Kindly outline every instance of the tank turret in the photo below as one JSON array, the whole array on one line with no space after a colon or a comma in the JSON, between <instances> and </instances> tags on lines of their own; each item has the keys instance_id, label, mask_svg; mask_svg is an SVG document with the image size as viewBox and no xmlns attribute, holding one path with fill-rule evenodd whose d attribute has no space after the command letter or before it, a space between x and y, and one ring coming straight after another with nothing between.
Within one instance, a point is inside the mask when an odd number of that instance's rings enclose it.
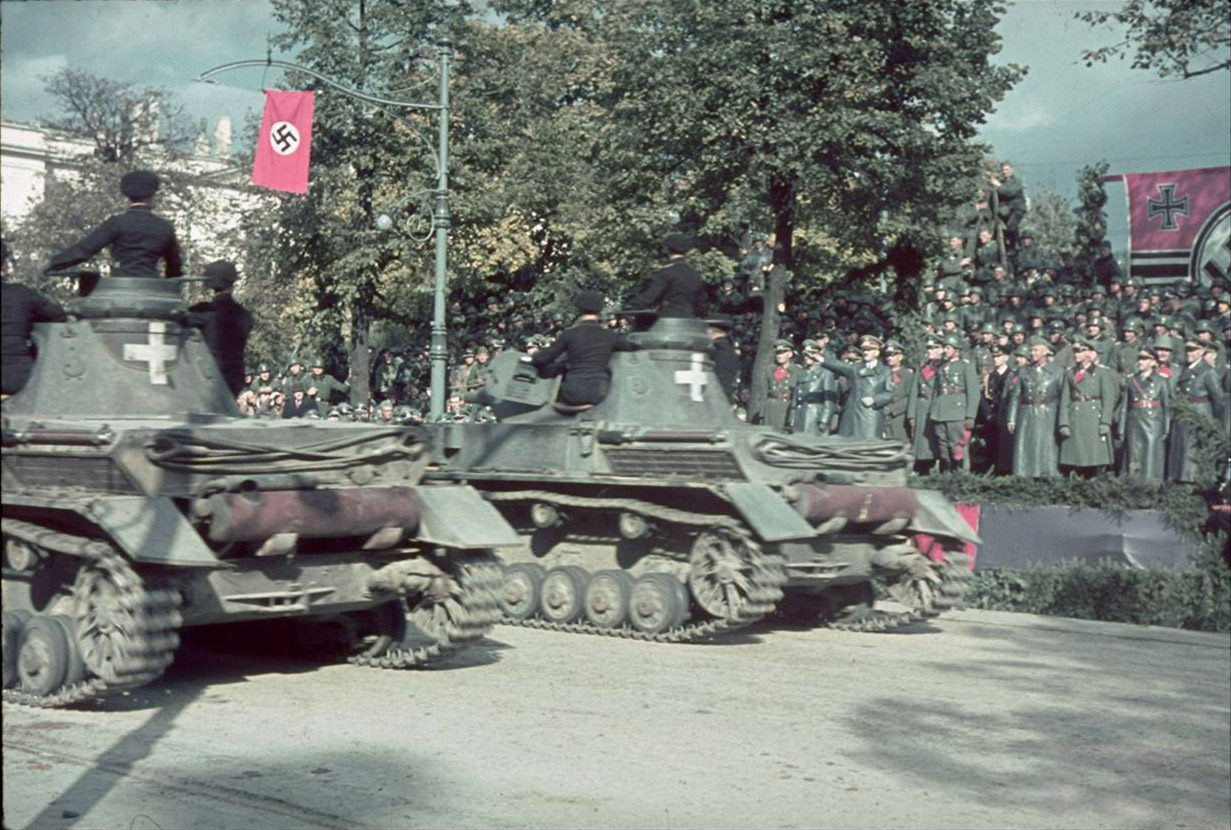
<instances>
[{"instance_id":1,"label":"tank turret","mask_svg":"<svg viewBox=\"0 0 1231 830\"><path fill-rule=\"evenodd\" d=\"M629 335L640 350L613 354L611 390L601 403L581 411L555 403L558 380L542 378L517 352L505 352L495 359L484 395L500 419L494 424L452 423L437 425L429 479L465 481L480 490L521 533L522 547L502 550L507 572L502 604L507 622L653 639L689 640L736 628L777 610L823 618L836 625L880 630L936 614L955 603L968 576L963 546L978 539L952 505L937 492L905 487L913 459L907 446L889 441L789 435L737 419L714 372L704 320L660 319L646 331ZM873 610L872 577L881 577L906 610L893 613ZM921 534L935 540L928 557L917 544Z\"/></svg>"},{"instance_id":2,"label":"tank turret","mask_svg":"<svg viewBox=\"0 0 1231 830\"><path fill-rule=\"evenodd\" d=\"M427 460L424 434L408 427L242 417L198 328L180 298L182 280L110 277L72 305L70 321L35 325L32 338L39 353L28 385L3 404L3 631L5 700L44 706L67 705L127 690L155 680L172 659L185 626L284 618L300 621L356 664L392 668L411 667L481 637L498 618L499 569L491 549L518 539L490 505L467 485L424 486L421 480Z\"/></svg>"}]
</instances>

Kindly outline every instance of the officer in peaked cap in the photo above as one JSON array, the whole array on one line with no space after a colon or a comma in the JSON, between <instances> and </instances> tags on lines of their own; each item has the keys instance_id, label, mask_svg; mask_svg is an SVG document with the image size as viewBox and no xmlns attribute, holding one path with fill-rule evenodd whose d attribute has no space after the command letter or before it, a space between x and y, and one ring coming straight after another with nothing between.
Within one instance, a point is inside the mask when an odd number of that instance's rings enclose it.
<instances>
[{"instance_id":1,"label":"officer in peaked cap","mask_svg":"<svg viewBox=\"0 0 1231 830\"><path fill-rule=\"evenodd\" d=\"M943 337L944 358L941 362L934 380L935 391L928 414L929 428L933 430L933 442L940 460L942 471L969 469L968 445L973 431L978 410L980 387L977 373L973 365L961 355L966 345L963 339L954 333Z\"/></svg>"},{"instance_id":2,"label":"officer in peaked cap","mask_svg":"<svg viewBox=\"0 0 1231 830\"><path fill-rule=\"evenodd\" d=\"M177 277L183 274L180 251L173 226L169 221L152 213L152 200L159 187L159 179L153 172L141 170L125 174L121 180L120 189L130 202L128 210L112 216L82 240L55 255L46 268L47 272L60 271L91 259L104 248L110 247L114 264L113 275L127 277L159 277L158 265L161 260L165 263L165 277Z\"/></svg>"},{"instance_id":3,"label":"officer in peaked cap","mask_svg":"<svg viewBox=\"0 0 1231 830\"><path fill-rule=\"evenodd\" d=\"M684 257L692 248L691 238L683 234L673 233L665 236L664 243L670 261L663 267L654 272L647 287L629 299L624 307L634 310L657 309L660 318L693 318L705 316L707 307L704 283L701 276Z\"/></svg>"}]
</instances>

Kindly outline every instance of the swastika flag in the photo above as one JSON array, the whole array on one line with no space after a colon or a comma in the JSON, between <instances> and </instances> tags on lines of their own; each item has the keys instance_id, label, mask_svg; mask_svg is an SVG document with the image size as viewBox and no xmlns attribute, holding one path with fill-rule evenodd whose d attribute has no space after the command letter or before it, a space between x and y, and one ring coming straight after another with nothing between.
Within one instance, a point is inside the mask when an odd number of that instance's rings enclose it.
<instances>
[{"instance_id":1,"label":"swastika flag","mask_svg":"<svg viewBox=\"0 0 1231 830\"><path fill-rule=\"evenodd\" d=\"M266 89L266 101L253 168L252 183L258 186L294 193L305 193L308 185L312 123L314 111L314 93L309 91L283 91Z\"/></svg>"}]
</instances>

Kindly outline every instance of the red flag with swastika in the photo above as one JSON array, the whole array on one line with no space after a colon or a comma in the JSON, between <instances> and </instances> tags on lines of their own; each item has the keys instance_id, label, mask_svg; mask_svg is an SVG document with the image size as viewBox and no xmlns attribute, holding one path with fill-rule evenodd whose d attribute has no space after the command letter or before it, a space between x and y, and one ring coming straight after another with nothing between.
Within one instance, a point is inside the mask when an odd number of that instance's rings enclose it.
<instances>
[{"instance_id":1,"label":"red flag with swastika","mask_svg":"<svg viewBox=\"0 0 1231 830\"><path fill-rule=\"evenodd\" d=\"M312 123L314 111L314 93L309 91L283 91L266 89L266 100L253 169L252 181L254 185L287 192L305 193L308 185Z\"/></svg>"}]
</instances>

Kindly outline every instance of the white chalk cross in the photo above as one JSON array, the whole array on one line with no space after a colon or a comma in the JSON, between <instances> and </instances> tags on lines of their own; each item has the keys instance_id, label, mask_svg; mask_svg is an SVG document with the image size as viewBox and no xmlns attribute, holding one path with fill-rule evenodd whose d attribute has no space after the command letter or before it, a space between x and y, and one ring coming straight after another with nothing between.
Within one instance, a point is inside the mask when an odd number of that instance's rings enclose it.
<instances>
[{"instance_id":1,"label":"white chalk cross","mask_svg":"<svg viewBox=\"0 0 1231 830\"><path fill-rule=\"evenodd\" d=\"M699 402L704 400L702 392L703 388L708 382L706 374L703 369L703 362L704 356L700 353L693 353L691 357L691 368L687 370L675 370L674 375L674 383L679 384L688 384L690 391L690 399Z\"/></svg>"},{"instance_id":2,"label":"white chalk cross","mask_svg":"<svg viewBox=\"0 0 1231 830\"><path fill-rule=\"evenodd\" d=\"M148 363L150 383L154 385L167 385L167 362L176 360L179 351L175 345L166 343L166 322L149 322L149 341L145 344L124 344L123 359Z\"/></svg>"}]
</instances>

